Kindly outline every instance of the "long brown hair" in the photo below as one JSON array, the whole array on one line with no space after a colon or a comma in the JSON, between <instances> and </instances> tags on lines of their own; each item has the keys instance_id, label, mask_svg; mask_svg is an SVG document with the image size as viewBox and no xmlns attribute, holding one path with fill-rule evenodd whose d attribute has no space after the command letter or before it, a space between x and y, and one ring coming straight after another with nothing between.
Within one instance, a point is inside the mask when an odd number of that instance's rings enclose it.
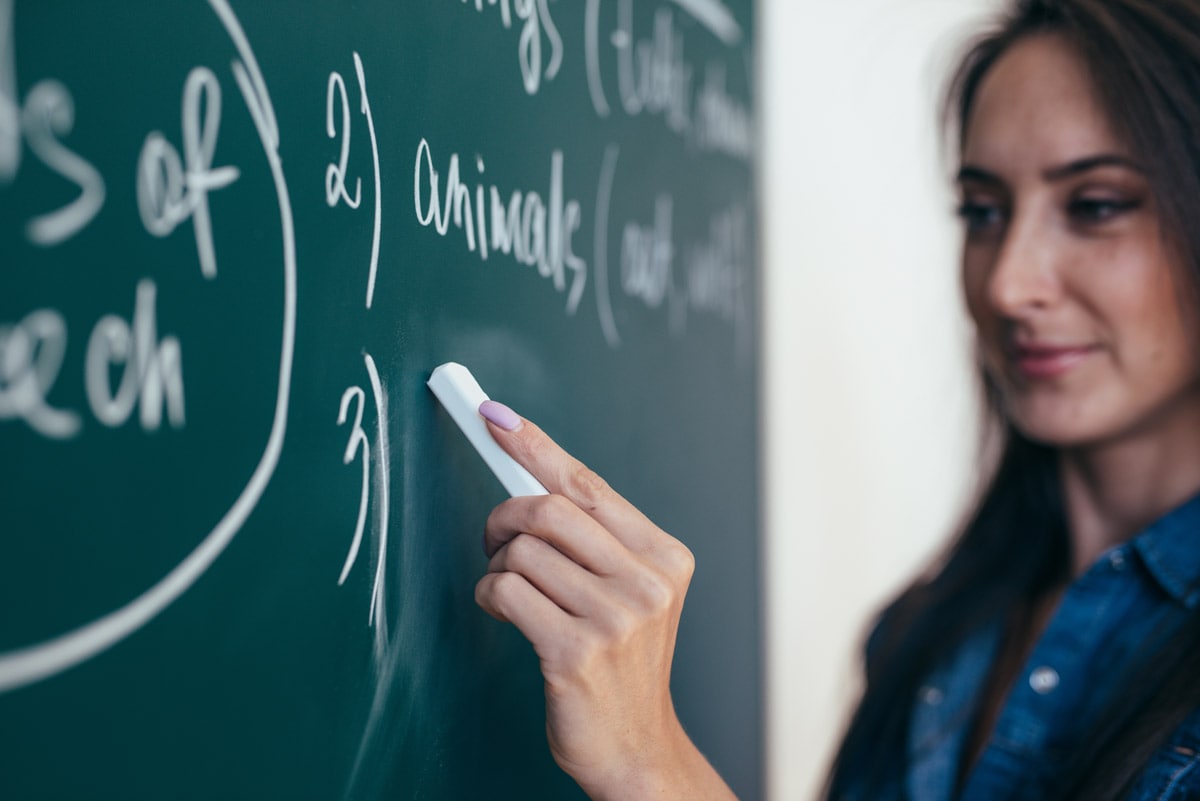
<instances>
[{"instance_id":1,"label":"long brown hair","mask_svg":"<svg viewBox=\"0 0 1200 801\"><path fill-rule=\"evenodd\" d=\"M826 792L832 800L852 785L871 791L902 779L901 759L872 759L873 754L905 754L910 711L922 679L975 628L1024 608L1069 578L1071 556L1055 450L1026 439L1003 419L997 392L980 369L990 415L1004 439L998 466L965 526L932 573L917 580L885 610L867 648L865 692L830 773ZM944 106L960 143L980 84L987 72L1014 43L1033 35L1054 34L1073 47L1086 64L1113 127L1143 166L1156 199L1162 229L1176 261L1181 302L1194 309L1200 296L1200 0L1017 0L995 28L975 41L953 77ZM1159 651L1145 654L1129 674L1133 681L1117 703L1104 710L1057 778L1051 797L1106 801L1123 797L1152 754L1200 701L1200 614L1195 614Z\"/></svg>"}]
</instances>

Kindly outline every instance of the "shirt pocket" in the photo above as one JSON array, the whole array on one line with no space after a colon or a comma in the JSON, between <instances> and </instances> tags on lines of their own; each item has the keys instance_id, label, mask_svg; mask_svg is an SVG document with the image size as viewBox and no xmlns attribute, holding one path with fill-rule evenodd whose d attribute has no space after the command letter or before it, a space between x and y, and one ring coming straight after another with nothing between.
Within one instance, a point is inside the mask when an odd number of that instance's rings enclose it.
<instances>
[{"instance_id":1,"label":"shirt pocket","mask_svg":"<svg viewBox=\"0 0 1200 801\"><path fill-rule=\"evenodd\" d=\"M1126 801L1200 801L1200 744L1189 738L1185 740L1174 738L1154 755Z\"/></svg>"}]
</instances>

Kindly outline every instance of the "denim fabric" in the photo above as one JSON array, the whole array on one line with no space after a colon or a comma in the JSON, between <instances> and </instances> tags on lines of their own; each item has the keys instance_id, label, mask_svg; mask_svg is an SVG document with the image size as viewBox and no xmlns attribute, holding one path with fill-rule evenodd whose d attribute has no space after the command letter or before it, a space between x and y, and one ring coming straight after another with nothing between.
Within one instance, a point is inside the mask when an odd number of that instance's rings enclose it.
<instances>
[{"instance_id":1,"label":"denim fabric","mask_svg":"<svg viewBox=\"0 0 1200 801\"><path fill-rule=\"evenodd\" d=\"M1058 608L1011 689L983 753L959 789L957 777L980 693L997 652L1002 632L999 623L974 632L947 661L930 674L914 700L904 785L882 794L882 798L919 801L1033 801L1045 798L1047 785L1074 744L1088 736L1089 723L1119 691L1135 657L1162 641L1200 602L1200 496L1169 513L1133 539L1109 551L1067 589ZM1130 801L1200 801L1200 713L1193 713L1150 761L1129 797Z\"/></svg>"}]
</instances>

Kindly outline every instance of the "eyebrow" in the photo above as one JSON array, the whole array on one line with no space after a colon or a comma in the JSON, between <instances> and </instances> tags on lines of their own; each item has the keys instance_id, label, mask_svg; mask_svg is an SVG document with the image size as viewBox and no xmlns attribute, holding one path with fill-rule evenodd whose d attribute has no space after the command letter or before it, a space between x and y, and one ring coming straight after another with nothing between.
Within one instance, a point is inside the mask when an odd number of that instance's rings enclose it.
<instances>
[{"instance_id":1,"label":"eyebrow","mask_svg":"<svg viewBox=\"0 0 1200 801\"><path fill-rule=\"evenodd\" d=\"M1144 174L1146 170L1137 162L1127 157L1116 154L1100 154L1087 157L1062 165L1049 168L1042 173L1044 179L1053 182L1076 176L1101 167L1112 166L1120 167ZM987 184L1000 185L1004 183L999 176L982 168L968 164L961 167L956 177L956 182L972 181Z\"/></svg>"}]
</instances>

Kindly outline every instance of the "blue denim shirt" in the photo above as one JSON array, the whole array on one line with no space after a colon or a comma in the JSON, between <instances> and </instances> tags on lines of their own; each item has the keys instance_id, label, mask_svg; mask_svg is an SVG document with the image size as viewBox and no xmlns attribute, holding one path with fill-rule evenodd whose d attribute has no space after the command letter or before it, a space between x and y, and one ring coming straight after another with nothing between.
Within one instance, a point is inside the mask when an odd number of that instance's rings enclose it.
<instances>
[{"instance_id":1,"label":"blue denim shirt","mask_svg":"<svg viewBox=\"0 0 1200 801\"><path fill-rule=\"evenodd\" d=\"M921 801L1031 801L1044 798L1048 780L1053 777L1064 752L1087 734L1086 723L1117 691L1125 669L1155 631L1180 623L1200 602L1200 502L1199 496L1171 512L1131 540L1105 553L1091 568L1068 587L1055 614L1033 650L1004 703L991 738L957 794L959 770L978 699L1000 644L1002 632L999 623L978 631L930 675L915 700L910 726L905 784L886 796ZM1129 797L1130 801L1200 801L1200 713L1194 712L1150 761Z\"/></svg>"}]
</instances>

